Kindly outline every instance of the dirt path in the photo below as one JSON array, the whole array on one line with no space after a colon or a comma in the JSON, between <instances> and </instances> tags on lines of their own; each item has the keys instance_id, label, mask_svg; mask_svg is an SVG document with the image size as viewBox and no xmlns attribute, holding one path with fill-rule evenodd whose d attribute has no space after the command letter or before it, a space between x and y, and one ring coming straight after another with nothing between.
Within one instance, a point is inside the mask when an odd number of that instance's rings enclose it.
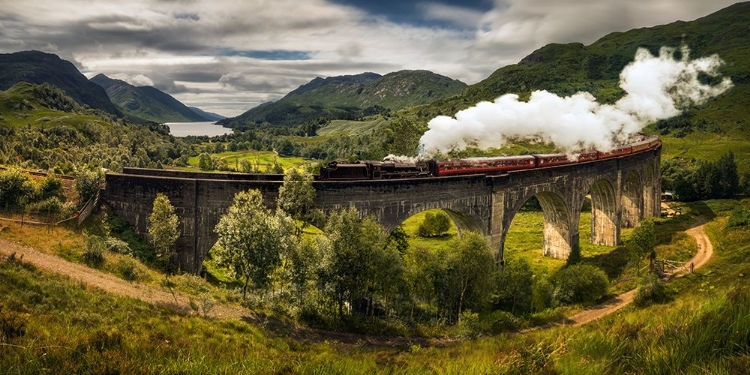
<instances>
[{"instance_id":1,"label":"dirt path","mask_svg":"<svg viewBox=\"0 0 750 375\"><path fill-rule=\"evenodd\" d=\"M138 299L153 304L188 313L192 312L188 297L177 293L173 294L160 288L126 281L115 276L83 265L67 261L55 255L47 254L5 239L0 238L0 254L6 257L15 253L16 258L42 269L67 276L74 280L82 282L89 286L98 288L107 292ZM252 314L246 310L218 304L207 314L212 317L224 319L253 319Z\"/></svg>"},{"instance_id":2,"label":"dirt path","mask_svg":"<svg viewBox=\"0 0 750 375\"><path fill-rule=\"evenodd\" d=\"M19 259L45 270L67 276L72 279L114 294L131 297L156 305L189 314L198 314L190 308L190 301L188 297L178 293L172 293L161 288L126 281L115 276L80 264L69 262L55 255L47 254L5 239L0 238L0 255L7 257L13 254ZM423 341L441 345L434 340L419 338L405 338L379 337L322 331L301 327L286 327L290 336L309 340L324 339L332 339L344 342L362 342L373 345L397 346L406 343ZM631 290L601 304L573 315L564 321L561 325L579 326L613 313L632 302L635 295L635 290ZM689 272L691 263L694 270L702 267L713 255L713 247L704 230L705 220L699 219L698 225L685 232L695 239L698 245L698 253L682 267L677 269L670 277L679 277ZM208 317L220 319L239 319L259 323L260 319L251 312L242 308L217 304L207 313ZM539 329L544 327L536 327L529 330Z\"/></svg>"},{"instance_id":3,"label":"dirt path","mask_svg":"<svg viewBox=\"0 0 750 375\"><path fill-rule=\"evenodd\" d=\"M698 269L707 263L713 254L713 247L704 229L706 221L699 217L695 226L685 232L696 240L698 250L694 257L689 260L682 266L667 274L667 279L680 277L691 272L691 265L693 270ZM571 316L562 324L564 325L579 326L601 318L618 310L631 303L635 296L636 290L633 289L594 307L580 312Z\"/></svg>"}]
</instances>

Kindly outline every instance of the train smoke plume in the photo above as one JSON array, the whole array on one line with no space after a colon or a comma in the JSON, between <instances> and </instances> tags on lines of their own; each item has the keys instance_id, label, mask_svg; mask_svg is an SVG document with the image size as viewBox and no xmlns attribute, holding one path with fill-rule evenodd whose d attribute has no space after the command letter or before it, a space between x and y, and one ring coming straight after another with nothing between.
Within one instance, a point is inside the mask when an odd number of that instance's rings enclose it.
<instances>
[{"instance_id":1,"label":"train smoke plume","mask_svg":"<svg viewBox=\"0 0 750 375\"><path fill-rule=\"evenodd\" d=\"M456 113L455 117L437 116L428 123L428 129L420 139L420 157L429 157L435 154L475 147L484 149L501 147L514 140L528 140L554 143L557 147L568 153L591 148L607 151L625 142L650 123L678 115L682 108L703 103L708 99L724 92L733 85L728 77L713 86L701 83L698 78L702 73L715 78L723 61L716 55L690 61L688 47L682 47L680 60L674 58L675 48L662 47L658 56L653 56L647 49L639 48L636 53L635 60L626 66L620 74L620 86L627 94L614 104L599 104L591 93L580 92L571 96L561 97L546 91L534 91L527 102L520 102L516 94L507 94L499 97L493 102L481 102L474 106Z\"/></svg>"}]
</instances>

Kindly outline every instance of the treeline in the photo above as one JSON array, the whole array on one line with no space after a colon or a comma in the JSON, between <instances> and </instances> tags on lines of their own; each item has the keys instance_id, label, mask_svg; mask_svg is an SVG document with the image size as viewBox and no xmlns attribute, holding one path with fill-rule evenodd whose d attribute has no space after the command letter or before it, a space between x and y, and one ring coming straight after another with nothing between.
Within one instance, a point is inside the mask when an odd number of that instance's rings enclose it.
<instances>
[{"instance_id":1,"label":"treeline","mask_svg":"<svg viewBox=\"0 0 750 375\"><path fill-rule=\"evenodd\" d=\"M733 197L739 193L748 193L750 186L750 175L745 175L741 180L734 158L734 154L730 151L715 161L674 159L662 161L662 189L671 190L677 199L683 201L691 201L707 199L720 199Z\"/></svg>"},{"instance_id":2,"label":"treeline","mask_svg":"<svg viewBox=\"0 0 750 375\"><path fill-rule=\"evenodd\" d=\"M186 164L188 157L196 154L190 145L171 136L156 124L151 126L127 125L118 123L106 124L90 121L75 126L65 125L54 125L43 127L24 126L17 128L0 128L0 164L17 166L28 169L42 169L61 174L72 174L78 166L88 165L119 171L124 167L137 167L160 168L164 165L173 165Z\"/></svg>"}]
</instances>

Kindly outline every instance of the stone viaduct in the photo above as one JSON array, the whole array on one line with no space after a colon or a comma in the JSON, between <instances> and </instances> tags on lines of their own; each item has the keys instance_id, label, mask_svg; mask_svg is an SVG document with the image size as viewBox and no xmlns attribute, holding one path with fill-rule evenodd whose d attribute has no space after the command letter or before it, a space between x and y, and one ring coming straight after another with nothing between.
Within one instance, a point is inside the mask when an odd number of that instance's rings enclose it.
<instances>
[{"instance_id":1,"label":"stone viaduct","mask_svg":"<svg viewBox=\"0 0 750 375\"><path fill-rule=\"evenodd\" d=\"M496 252L498 259L502 259L505 238L514 216L525 202L533 196L538 198L544 213L544 255L565 260L579 249L579 218L585 199L591 198L591 242L611 246L620 243L620 228L636 226L642 218L659 215L660 183L660 147L654 150L615 158L563 166L516 171L500 175L477 175L410 179L351 181L315 181L314 186L317 191L316 206L326 211L342 207L354 206L367 215L373 215L390 231L410 216L425 210L437 208L446 210L460 230L475 230L487 236ZM203 260L217 240L214 228L222 214L227 211L235 193L249 189L260 189L268 206L273 206L283 175L222 174L126 168L122 174L107 173L104 201L114 214L124 219L143 237L147 232L147 218L151 211L153 199L160 192L168 196L180 220L181 237L177 240L178 260L181 269L196 273L201 270Z\"/></svg>"}]
</instances>

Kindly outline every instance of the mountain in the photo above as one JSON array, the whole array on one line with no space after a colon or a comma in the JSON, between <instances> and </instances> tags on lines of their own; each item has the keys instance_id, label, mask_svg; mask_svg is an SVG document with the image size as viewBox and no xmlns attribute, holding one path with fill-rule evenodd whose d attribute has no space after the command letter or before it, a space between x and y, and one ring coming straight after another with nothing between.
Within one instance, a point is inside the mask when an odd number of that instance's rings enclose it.
<instances>
[{"instance_id":1,"label":"mountain","mask_svg":"<svg viewBox=\"0 0 750 375\"><path fill-rule=\"evenodd\" d=\"M457 112L483 101L491 101L506 93L516 93L525 101L533 90L546 90L559 95L571 95L580 91L590 92L602 103L613 103L625 94L619 86L619 74L626 65L633 61L637 48L644 47L656 55L662 46L678 47L684 44L689 47L691 59L717 54L726 63L719 71L733 80L734 88L698 107L688 109L682 116L652 124L645 130L660 135L665 143L665 159L676 157L686 158L697 157L716 160L724 152L732 150L741 170L750 170L750 120L747 115L750 102L750 2L735 4L712 14L692 21L680 21L658 26L611 33L588 45L578 43L545 45L515 64L502 67L480 82L470 86L459 95L443 99L410 110L404 118L417 118L416 125L410 128L393 127L394 137L408 143L408 149L415 148L429 121L437 115L453 116Z\"/></svg>"},{"instance_id":2,"label":"mountain","mask_svg":"<svg viewBox=\"0 0 750 375\"><path fill-rule=\"evenodd\" d=\"M482 101L492 100L505 93L515 93L524 98L533 91L543 89L561 95L570 95L580 91L591 92L601 102L614 102L624 94L619 87L619 75L623 68L634 59L637 48L644 47L656 55L662 46L678 47L683 43L691 49L691 59L717 53L727 63L722 69L722 73L731 77L734 83L742 85L750 82L750 35L746 26L750 23L750 2L736 4L705 17L690 22L680 21L665 25L608 34L587 47L580 43L560 44L549 44L535 51L516 64L503 67L497 70L484 80L469 87L460 95L432 103L424 108L425 118L438 114L452 115L458 110L466 108Z\"/></svg>"},{"instance_id":3,"label":"mountain","mask_svg":"<svg viewBox=\"0 0 750 375\"><path fill-rule=\"evenodd\" d=\"M209 112L204 111L199 108L195 107L187 107L191 110L200 116L207 119L211 121L218 121L226 118L226 117L215 113Z\"/></svg>"},{"instance_id":4,"label":"mountain","mask_svg":"<svg viewBox=\"0 0 750 375\"><path fill-rule=\"evenodd\" d=\"M78 103L87 105L92 108L99 109L118 116L122 116L121 111L111 102L104 89L88 80L73 64L68 61L60 59L57 55L34 51L24 51L8 54L0 54L0 90L5 90L20 82L26 82L34 84L49 83L59 88Z\"/></svg>"},{"instance_id":5,"label":"mountain","mask_svg":"<svg viewBox=\"0 0 750 375\"><path fill-rule=\"evenodd\" d=\"M119 105L127 116L135 121L139 119L161 123L169 122L213 121L195 112L171 96L151 86L141 86L137 87L123 81L110 78L103 74L90 78L92 82L102 87L113 103Z\"/></svg>"},{"instance_id":6,"label":"mountain","mask_svg":"<svg viewBox=\"0 0 750 375\"><path fill-rule=\"evenodd\" d=\"M461 92L467 86L462 82L424 70L404 70L382 76L375 73L370 73L322 78L318 77L294 90L278 101L258 106L236 117L223 120L218 123L232 127L250 126L254 124L269 123L275 125L294 125L323 118L332 119L353 119L373 114L386 112L412 106L426 104L438 99L452 96Z\"/></svg>"}]
</instances>

